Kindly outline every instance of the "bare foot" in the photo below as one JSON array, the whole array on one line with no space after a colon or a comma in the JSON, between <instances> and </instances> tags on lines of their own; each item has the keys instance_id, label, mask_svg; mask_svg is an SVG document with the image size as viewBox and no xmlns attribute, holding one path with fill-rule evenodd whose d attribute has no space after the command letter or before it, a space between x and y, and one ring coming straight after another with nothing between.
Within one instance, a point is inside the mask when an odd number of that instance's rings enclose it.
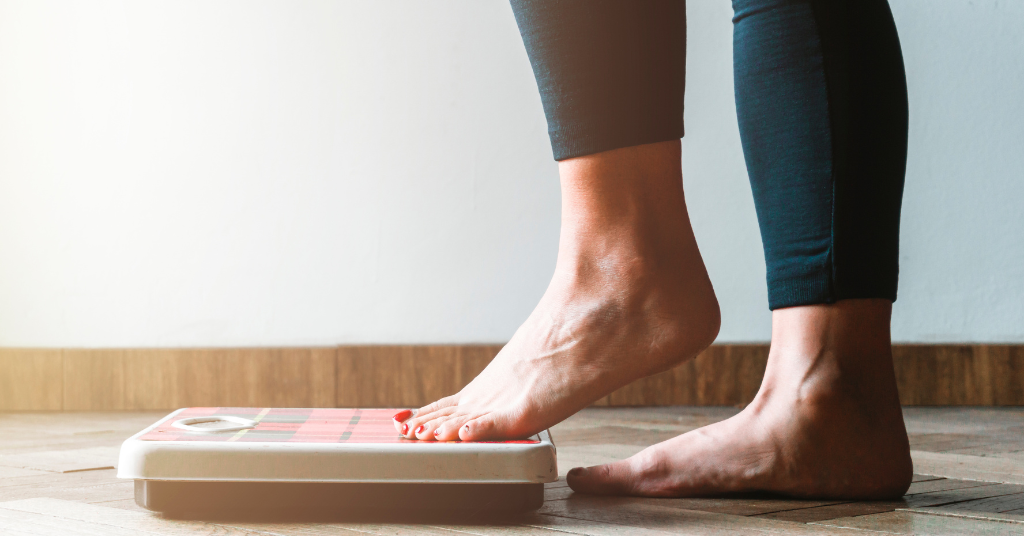
<instances>
[{"instance_id":1,"label":"bare foot","mask_svg":"<svg viewBox=\"0 0 1024 536\"><path fill-rule=\"evenodd\" d=\"M679 141L672 141L614 150L559 162L563 198L560 246L554 277L537 307L488 367L460 392L420 409L414 417L396 415L395 427L408 438L450 440L512 439L529 436L552 426L632 380L668 369L696 355L715 339L720 322L718 304L691 230L683 196Z\"/></svg>"},{"instance_id":2,"label":"bare foot","mask_svg":"<svg viewBox=\"0 0 1024 536\"><path fill-rule=\"evenodd\" d=\"M738 415L647 448L629 459L588 469L574 468L568 475L568 484L579 493L684 497L716 495L731 492L764 491L809 498L875 499L898 498L908 489L912 476L912 463L893 372L889 334L890 303L884 300L843 300L834 305L807 306L776 310L773 314L772 348L765 378L756 399Z\"/></svg>"}]
</instances>

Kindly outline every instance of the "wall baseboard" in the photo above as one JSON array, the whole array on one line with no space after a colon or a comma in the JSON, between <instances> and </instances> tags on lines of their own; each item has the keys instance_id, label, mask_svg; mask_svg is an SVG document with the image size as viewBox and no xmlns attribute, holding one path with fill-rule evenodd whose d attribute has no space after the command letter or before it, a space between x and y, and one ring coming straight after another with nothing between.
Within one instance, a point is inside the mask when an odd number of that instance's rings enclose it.
<instances>
[{"instance_id":1,"label":"wall baseboard","mask_svg":"<svg viewBox=\"0 0 1024 536\"><path fill-rule=\"evenodd\" d=\"M160 410L189 406L338 407L416 407L456 392L477 375L498 352L502 345L419 345L399 346L369 345L316 348L146 349L0 349L0 411L59 411ZM1024 345L894 345L894 364L902 402L907 405L954 405L1009 406L1024 405ZM730 405L747 404L757 392L767 362L768 344L724 344L714 345L692 361L668 371L632 383L597 401L598 406Z\"/></svg>"}]
</instances>

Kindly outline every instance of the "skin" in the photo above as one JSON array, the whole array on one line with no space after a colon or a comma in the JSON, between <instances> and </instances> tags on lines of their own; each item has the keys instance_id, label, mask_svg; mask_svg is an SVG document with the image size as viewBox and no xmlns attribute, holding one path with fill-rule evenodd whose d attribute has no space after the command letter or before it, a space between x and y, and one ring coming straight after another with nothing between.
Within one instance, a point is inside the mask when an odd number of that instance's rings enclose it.
<instances>
[{"instance_id":1,"label":"skin","mask_svg":"<svg viewBox=\"0 0 1024 536\"><path fill-rule=\"evenodd\" d=\"M682 191L679 141L624 148L560 162L562 217L559 250L553 279L534 311L485 370L459 393L430 404L396 427L409 438L451 440L501 439L532 435L558 423L608 393L639 378L665 370L695 356L715 339L719 325L718 305L689 223Z\"/></svg>"},{"instance_id":2,"label":"skin","mask_svg":"<svg viewBox=\"0 0 1024 536\"><path fill-rule=\"evenodd\" d=\"M489 366L463 390L418 410L414 415L396 414L395 428L406 437L427 440L477 440L521 438L545 430L620 387L693 358L716 338L720 324L719 307L690 225L682 187L680 142L676 140L613 150L558 162L562 194L562 228L554 277L537 307ZM774 310L772 347L766 376L756 399L738 416L655 445L625 461L569 472L568 482L575 490L588 493L669 496L707 495L733 491L765 490L807 497L879 498L901 495L911 480L909 448L897 396L889 346L890 303L883 300L845 300L833 305L816 305Z\"/></svg>"},{"instance_id":3,"label":"skin","mask_svg":"<svg viewBox=\"0 0 1024 536\"><path fill-rule=\"evenodd\" d=\"M765 491L806 498L869 499L899 498L906 492L912 480L912 463L893 370L889 332L891 303L886 300L844 300L832 305L818 305L780 309L773 312L772 346L764 381L754 401L732 418L681 435L648 448L627 460L589 468L575 468L567 476L568 484L576 491L597 494L685 497L717 495L733 492Z\"/></svg>"}]
</instances>

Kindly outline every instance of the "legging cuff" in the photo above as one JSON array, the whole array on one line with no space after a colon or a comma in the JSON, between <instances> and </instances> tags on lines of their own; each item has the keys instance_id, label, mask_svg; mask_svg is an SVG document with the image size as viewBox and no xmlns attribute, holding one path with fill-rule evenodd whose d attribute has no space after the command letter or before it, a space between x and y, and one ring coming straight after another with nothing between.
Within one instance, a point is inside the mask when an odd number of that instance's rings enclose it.
<instances>
[{"instance_id":1,"label":"legging cuff","mask_svg":"<svg viewBox=\"0 0 1024 536\"><path fill-rule=\"evenodd\" d=\"M897 292L896 280L891 277L878 277L868 280L853 281L845 285L837 285L828 269L815 273L784 276L768 273L768 287L769 309L773 310L783 308L808 305L831 304L843 299L885 299L892 302L896 302Z\"/></svg>"},{"instance_id":2,"label":"legging cuff","mask_svg":"<svg viewBox=\"0 0 1024 536\"><path fill-rule=\"evenodd\" d=\"M572 124L561 129L549 131L554 160L558 161L615 149L665 141L677 140L684 136L682 117L676 121L667 121L663 118L657 118L661 124L652 124L626 118L621 121L606 120L599 124Z\"/></svg>"}]
</instances>

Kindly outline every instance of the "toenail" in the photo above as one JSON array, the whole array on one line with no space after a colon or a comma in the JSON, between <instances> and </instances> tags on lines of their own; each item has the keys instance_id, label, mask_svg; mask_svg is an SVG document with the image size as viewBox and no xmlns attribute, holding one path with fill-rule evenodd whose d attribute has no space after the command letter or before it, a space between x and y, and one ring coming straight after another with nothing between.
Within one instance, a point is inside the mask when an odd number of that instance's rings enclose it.
<instances>
[{"instance_id":1,"label":"toenail","mask_svg":"<svg viewBox=\"0 0 1024 536\"><path fill-rule=\"evenodd\" d=\"M420 425L417 429L416 427L415 434L417 434L417 435L423 432L425 428L424 425Z\"/></svg>"},{"instance_id":2,"label":"toenail","mask_svg":"<svg viewBox=\"0 0 1024 536\"><path fill-rule=\"evenodd\" d=\"M409 426L407 425L409 424L403 424L402 429L402 434L407 434Z\"/></svg>"},{"instance_id":3,"label":"toenail","mask_svg":"<svg viewBox=\"0 0 1024 536\"><path fill-rule=\"evenodd\" d=\"M399 412L394 415L393 419L400 422L407 420L412 414L411 410L406 409Z\"/></svg>"},{"instance_id":4,"label":"toenail","mask_svg":"<svg viewBox=\"0 0 1024 536\"><path fill-rule=\"evenodd\" d=\"M434 436L437 437L438 437L440 433L440 429L438 429L434 431Z\"/></svg>"}]
</instances>

